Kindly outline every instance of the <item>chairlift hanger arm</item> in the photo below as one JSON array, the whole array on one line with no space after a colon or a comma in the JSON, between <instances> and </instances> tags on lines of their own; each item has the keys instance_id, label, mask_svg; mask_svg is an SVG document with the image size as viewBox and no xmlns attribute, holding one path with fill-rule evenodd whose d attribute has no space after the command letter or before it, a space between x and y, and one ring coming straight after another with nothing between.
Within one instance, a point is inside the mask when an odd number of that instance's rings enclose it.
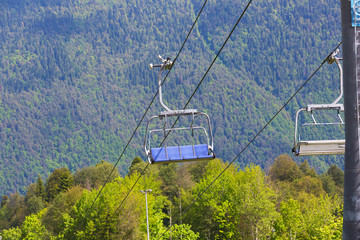
<instances>
[{"instance_id":1,"label":"chairlift hanger arm","mask_svg":"<svg viewBox=\"0 0 360 240\"><path fill-rule=\"evenodd\" d=\"M340 94L336 100L332 103L330 104L337 104L339 102L343 95L343 70L341 65L340 62L341 59L336 57L336 56L339 52L339 49L336 49L335 51L330 54L329 55L326 60L329 63L327 64L331 64L335 62L336 62L337 65L339 69L340 83Z\"/></svg>"},{"instance_id":2,"label":"chairlift hanger arm","mask_svg":"<svg viewBox=\"0 0 360 240\"><path fill-rule=\"evenodd\" d=\"M171 59L169 58L166 59L162 58L159 54L159 58L162 62L162 64L158 64L156 65L150 64L150 68L152 69L155 67L160 67L160 68L158 76L159 98L160 105L166 110L160 113L161 116L176 116L194 114L198 113L199 112L195 109L188 109L176 110L172 110L167 106L164 104L162 96L162 84L161 77L162 71L171 69L173 65L173 62L169 60Z\"/></svg>"},{"instance_id":3,"label":"chairlift hanger arm","mask_svg":"<svg viewBox=\"0 0 360 240\"><path fill-rule=\"evenodd\" d=\"M310 112L314 110L333 110L344 111L344 107L342 103L338 103L341 99L343 95L343 70L340 61L341 59L336 57L339 51L339 49L337 49L337 50L333 52L327 57L325 61L327 61L329 65L335 62L339 70L340 88L340 93L339 95L332 103L328 104L311 104L307 105L306 111Z\"/></svg>"},{"instance_id":4,"label":"chairlift hanger arm","mask_svg":"<svg viewBox=\"0 0 360 240\"><path fill-rule=\"evenodd\" d=\"M162 97L162 86L161 75L164 69L165 70L170 70L173 64L171 60L170 62L170 58L164 59L159 55L159 58L162 62L162 64L159 64L155 65L151 64L149 65L152 70L155 67L160 67L159 73L158 76L159 97L159 100L162 107L167 111L172 111L171 109L164 104Z\"/></svg>"},{"instance_id":5,"label":"chairlift hanger arm","mask_svg":"<svg viewBox=\"0 0 360 240\"><path fill-rule=\"evenodd\" d=\"M338 97L332 104L337 104L339 102L343 95L343 71L342 67L340 63L340 59L339 58L335 58L335 61L339 69L340 83L340 95Z\"/></svg>"}]
</instances>

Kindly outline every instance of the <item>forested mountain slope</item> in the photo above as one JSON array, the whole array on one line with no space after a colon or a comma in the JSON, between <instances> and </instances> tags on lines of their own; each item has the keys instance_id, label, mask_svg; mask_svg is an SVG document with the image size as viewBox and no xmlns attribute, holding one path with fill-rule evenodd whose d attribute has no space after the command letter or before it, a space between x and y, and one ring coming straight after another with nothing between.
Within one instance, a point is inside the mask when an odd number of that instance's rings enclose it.
<instances>
[{"instance_id":1,"label":"forested mountain slope","mask_svg":"<svg viewBox=\"0 0 360 240\"><path fill-rule=\"evenodd\" d=\"M24 192L25 186L37 179L39 173L46 177L53 169L65 166L72 170L104 160L115 163L157 89L156 84L157 71L148 69L148 63L158 63L157 55L174 58L203 4L200 0L159 1L111 0L3 0L0 6L0 188L1 194L19 191ZM301 0L257 0L252 3L232 36L192 100L191 106L207 113L211 117L217 157L230 162L249 141L310 75L341 40L340 17L340 3L335 0L313 1ZM196 26L164 85L164 101L172 108L182 108L191 95L246 5L247 1L213 1L208 2ZM264 132L241 156L237 161L242 167L252 162L266 168L277 155L291 153L295 112L308 103L321 103L331 101L337 96L338 80L336 66L326 65ZM145 159L142 146L145 133L145 123L143 123L119 164L120 173L126 173L130 163L136 155ZM340 157L309 158L310 164L320 171L333 162L342 165ZM146 119L162 110L156 101Z\"/></svg>"}]
</instances>

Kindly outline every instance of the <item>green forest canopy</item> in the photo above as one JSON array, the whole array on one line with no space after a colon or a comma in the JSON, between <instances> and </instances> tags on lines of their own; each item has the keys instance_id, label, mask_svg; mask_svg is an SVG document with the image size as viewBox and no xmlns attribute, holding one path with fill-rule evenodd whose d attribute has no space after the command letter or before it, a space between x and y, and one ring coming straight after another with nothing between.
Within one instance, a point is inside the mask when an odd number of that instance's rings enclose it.
<instances>
[{"instance_id":1,"label":"green forest canopy","mask_svg":"<svg viewBox=\"0 0 360 240\"><path fill-rule=\"evenodd\" d=\"M242 170L232 164L217 178L228 164L218 159L193 163L158 165L151 165L141 177L139 171L143 170L146 163L136 157L127 176L122 177L115 171L95 202L95 200L107 176L104 172L109 172L113 165L104 161L96 165L80 169L74 175L66 168L57 169L44 181L39 177L37 182L28 186L26 195L22 196L17 193L2 197L0 212L0 235L6 239L143 239L146 235L145 197L139 190L152 189L147 195L149 214L150 237L164 239L173 239L181 236L185 239L341 239L342 231L342 201L344 172L334 164L324 174L318 175L306 160L299 165L286 155L282 155L276 158L267 175L259 166L252 165Z\"/></svg>"}]
</instances>

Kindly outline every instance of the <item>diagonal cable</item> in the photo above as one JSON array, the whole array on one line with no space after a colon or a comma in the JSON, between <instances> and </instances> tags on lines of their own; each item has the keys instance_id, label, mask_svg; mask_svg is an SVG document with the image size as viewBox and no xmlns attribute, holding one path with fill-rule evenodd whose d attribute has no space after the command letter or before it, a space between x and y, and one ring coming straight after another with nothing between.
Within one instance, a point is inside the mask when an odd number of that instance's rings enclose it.
<instances>
[{"instance_id":1,"label":"diagonal cable","mask_svg":"<svg viewBox=\"0 0 360 240\"><path fill-rule=\"evenodd\" d=\"M172 66L174 65L183 48L189 37L195 25L207 2L207 0L205 0L205 1L194 22L189 32L180 49L173 62ZM147 164L140 175L131 188L119 206L116 210L115 213L117 213L117 212L125 201L128 196L131 192L139 180L145 172L145 171L150 164L149 161ZM170 69L165 76L163 81L161 82L161 86L162 86L170 72L172 68L170 68ZM154 100L159 92L159 88L152 100L152 103ZM161 147L164 141L160 144ZM167 134L164 140L165 140L168 135Z\"/></svg>"},{"instance_id":2,"label":"diagonal cable","mask_svg":"<svg viewBox=\"0 0 360 240\"><path fill-rule=\"evenodd\" d=\"M148 112L159 92L159 89L158 89L144 113L138 124L119 157L110 173L107 178L105 182L102 186L100 190L89 209L87 211L84 218L83 219L80 223L80 225L77 229L82 226L92 209L93 208L95 203L101 194L104 188L108 182L112 173L113 173L124 154L135 134L140 126L140 125ZM205 0L205 1L193 24L187 36L182 45L173 62L174 65L183 48L188 39L204 8L207 2L207 0ZM119 209L130 193L133 189L139 179L148 167L149 163L148 163L135 183L125 197L118 209ZM170 69L164 79L161 83L161 85L164 83L171 70L172 69Z\"/></svg>"},{"instance_id":3,"label":"diagonal cable","mask_svg":"<svg viewBox=\"0 0 360 240\"><path fill-rule=\"evenodd\" d=\"M218 52L205 73L193 92L189 99L185 105L183 109L186 109L190 102L202 83L205 78L214 64L220 54L230 38L242 18L253 0L250 0L246 6L242 13L238 19L236 23L229 34ZM170 130L165 137L161 143L161 145L164 143L167 137L171 132L171 130ZM175 120L175 121L172 126L171 129L174 128L174 127L178 121L180 116Z\"/></svg>"},{"instance_id":4,"label":"diagonal cable","mask_svg":"<svg viewBox=\"0 0 360 240\"><path fill-rule=\"evenodd\" d=\"M202 196L222 175L234 162L237 158L239 158L244 151L250 146L263 131L279 114L288 104L298 93L312 78L323 66L334 51L339 48L339 47L342 43L342 40L336 47L323 61L320 65L310 76L298 89L285 103L276 113L260 130L236 156L220 173L206 188L202 191L184 211L183 214L184 214L194 205L196 201L202 197ZM171 224L163 233L156 239L160 239L167 231L169 231L172 226Z\"/></svg>"},{"instance_id":5,"label":"diagonal cable","mask_svg":"<svg viewBox=\"0 0 360 240\"><path fill-rule=\"evenodd\" d=\"M190 97L185 105L183 109L186 109L195 94L204 80L210 70L214 64L218 57L230 38L242 18L250 5L252 1L253 0L250 0L240 16L229 34L218 52L213 60L207 70L198 84ZM143 174L141 174L125 198L116 210L115 213L119 210L122 205L129 194L132 190L139 179L142 175ZM161 146L163 145L166 139L169 135L171 131L171 129L166 135L162 141L160 145ZM179 119L179 117L177 117L171 128L172 130ZM170 71L168 71L167 75L166 75L164 80L165 80L168 75ZM203 9L206 2L205 2L200 12L201 14L202 9ZM148 168L149 162L146 167L144 168ZM181 51L183 47L183 45L180 50ZM175 63L176 57L173 63ZM196 22L198 18L199 17L197 17ZM189 35L188 35L186 39L187 39ZM193 28L192 26L191 31ZM161 84L162 85L164 81ZM143 173L145 172L144 170Z\"/></svg>"}]
</instances>

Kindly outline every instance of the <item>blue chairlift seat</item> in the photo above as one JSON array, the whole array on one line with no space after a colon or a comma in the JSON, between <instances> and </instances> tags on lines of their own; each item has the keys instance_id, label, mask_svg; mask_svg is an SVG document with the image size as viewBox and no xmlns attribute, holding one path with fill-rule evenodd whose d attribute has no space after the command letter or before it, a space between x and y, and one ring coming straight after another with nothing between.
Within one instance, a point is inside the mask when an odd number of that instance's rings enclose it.
<instances>
[{"instance_id":1,"label":"blue chairlift seat","mask_svg":"<svg viewBox=\"0 0 360 240\"><path fill-rule=\"evenodd\" d=\"M151 148L150 152L151 162L154 164L158 163L177 162L195 161L202 160L207 160L215 158L214 152L209 151L207 144L199 144L201 145L197 145L175 146L169 147Z\"/></svg>"}]
</instances>

